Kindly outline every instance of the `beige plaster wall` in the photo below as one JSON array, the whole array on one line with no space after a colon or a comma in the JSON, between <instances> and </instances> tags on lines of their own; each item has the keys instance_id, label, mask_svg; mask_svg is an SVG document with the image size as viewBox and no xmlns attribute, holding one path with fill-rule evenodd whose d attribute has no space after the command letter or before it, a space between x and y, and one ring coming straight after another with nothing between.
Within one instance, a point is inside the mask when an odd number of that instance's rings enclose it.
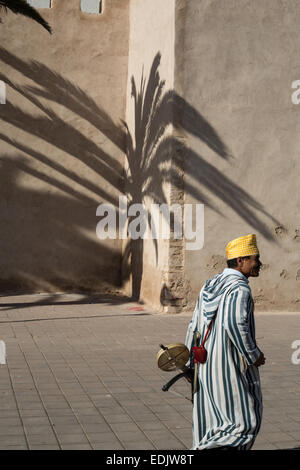
<instances>
[{"instance_id":1,"label":"beige plaster wall","mask_svg":"<svg viewBox=\"0 0 300 470\"><path fill-rule=\"evenodd\" d=\"M28 19L8 14L0 26L0 79L6 83L7 103L0 106L0 211L1 219L0 244L0 287L2 291L58 291L89 289L102 292L123 285L127 293L146 301L159 310L167 312L193 308L200 288L205 280L225 267L225 246L228 241L240 235L256 233L264 267L259 278L250 281L258 308L284 308L296 311L299 307L299 162L298 155L300 106L291 103L292 82L300 78L300 67L298 63L300 2L288 0L217 0L105 0L103 15L96 16L80 13L80 0L53 0L53 8L41 12L53 28L53 36ZM204 248L198 251L186 251L184 240L142 240L131 243L127 240L99 240L96 236L96 209L103 201L118 206L118 198L125 190L131 202L143 202L149 208L154 203L205 203Z\"/></svg>"},{"instance_id":2,"label":"beige plaster wall","mask_svg":"<svg viewBox=\"0 0 300 470\"><path fill-rule=\"evenodd\" d=\"M123 189L123 170L125 146L125 134L121 122L125 115L129 28L128 0L105 0L103 15L87 15L80 11L80 0L53 0L51 10L44 9L40 12L52 26L53 32L51 36L35 22L10 13L4 16L0 29L0 79L6 83L7 103L0 106L0 213L1 220L0 241L0 291L60 291L89 289L102 292L121 285L121 240L99 240L96 235L96 226L99 220L96 214L97 206L105 201L118 206L118 197Z\"/></svg>"},{"instance_id":3,"label":"beige plaster wall","mask_svg":"<svg viewBox=\"0 0 300 470\"><path fill-rule=\"evenodd\" d=\"M170 182L164 177L164 171L171 166L172 152L171 147L166 148L167 139L172 135L172 121L170 109L166 106L158 111L159 105L168 91L174 89L174 74L175 0L170 0L145 2L144 0L130 0L130 29L126 119L129 127L128 146L129 153L126 168L127 174L132 186L127 188L129 201L143 203L150 210L152 203L169 203L171 196ZM157 246L153 240L142 240L132 243L128 240L124 242L123 273L124 286L127 292L151 304L155 308L162 310L165 306L163 288L164 284L168 285L170 272L169 266L170 250L170 242L161 238L157 240ZM133 95L133 83L140 100L135 102ZM143 91L140 83L142 76L145 82ZM130 139L133 149L130 155ZM160 160L161 165L154 164ZM161 137L157 137L161 129ZM163 153L161 145L165 146ZM160 158L164 152L164 159ZM160 88L161 94L157 94ZM130 259L132 264L130 269Z\"/></svg>"},{"instance_id":4,"label":"beige plaster wall","mask_svg":"<svg viewBox=\"0 0 300 470\"><path fill-rule=\"evenodd\" d=\"M178 0L176 11L176 69L175 88L181 93L188 104L196 110L194 127L184 121L186 150L185 161L185 202L205 204L205 242L202 251L185 251L185 276L190 288L188 295L188 306L194 307L198 293L205 280L225 268L225 247L228 241L242 235L256 233L264 267L259 278L250 281L258 308L299 310L300 261L299 250L299 183L300 107L291 102L292 82L300 78L299 48L300 44L299 20L300 16L300 1L267 0L263 2L256 0ZM189 120L189 111L187 105L182 120Z\"/></svg>"}]
</instances>

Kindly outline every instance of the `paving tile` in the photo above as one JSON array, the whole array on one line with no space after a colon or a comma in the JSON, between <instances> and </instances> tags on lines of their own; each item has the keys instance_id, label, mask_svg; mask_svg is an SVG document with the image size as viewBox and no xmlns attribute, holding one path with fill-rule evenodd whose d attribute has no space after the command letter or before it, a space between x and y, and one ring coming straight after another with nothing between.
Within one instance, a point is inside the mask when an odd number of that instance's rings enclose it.
<instances>
[{"instance_id":1,"label":"paving tile","mask_svg":"<svg viewBox=\"0 0 300 470\"><path fill-rule=\"evenodd\" d=\"M50 450L60 450L60 446L57 444L33 444L29 446L30 450L45 450L43 451Z\"/></svg>"},{"instance_id":2,"label":"paving tile","mask_svg":"<svg viewBox=\"0 0 300 470\"><path fill-rule=\"evenodd\" d=\"M2 413L0 412L1 421L1 425L4 426L9 426L7 427L14 426L21 426L22 424L22 422L20 418L18 417L2 417Z\"/></svg>"},{"instance_id":3,"label":"paving tile","mask_svg":"<svg viewBox=\"0 0 300 470\"><path fill-rule=\"evenodd\" d=\"M34 401L34 402L22 402L18 404L19 406L20 411L23 410L40 410L41 412L45 410L44 409L43 405L39 402Z\"/></svg>"},{"instance_id":4,"label":"paving tile","mask_svg":"<svg viewBox=\"0 0 300 470\"><path fill-rule=\"evenodd\" d=\"M70 403L72 403L72 406L77 404L79 406L84 406L86 407L90 405L91 407L93 404L91 400L90 400L88 396L77 395L72 392L68 395L66 395L66 400Z\"/></svg>"},{"instance_id":5,"label":"paving tile","mask_svg":"<svg viewBox=\"0 0 300 470\"><path fill-rule=\"evenodd\" d=\"M81 417L77 419L81 420L80 421L80 423L84 425L89 424L98 424L100 425L106 422L106 421L103 416L97 415L77 415Z\"/></svg>"},{"instance_id":6,"label":"paving tile","mask_svg":"<svg viewBox=\"0 0 300 470\"><path fill-rule=\"evenodd\" d=\"M24 426L30 427L28 426L36 426L49 425L50 423L48 418L47 417L25 416L27 417L23 417L23 420Z\"/></svg>"},{"instance_id":7,"label":"paving tile","mask_svg":"<svg viewBox=\"0 0 300 470\"><path fill-rule=\"evenodd\" d=\"M132 441L128 442L124 441L123 444L125 449L128 450L154 450L155 448L155 447L150 441L144 440L145 441L133 442Z\"/></svg>"},{"instance_id":8,"label":"paving tile","mask_svg":"<svg viewBox=\"0 0 300 470\"><path fill-rule=\"evenodd\" d=\"M192 429L172 429L172 432L181 439L191 439L192 437Z\"/></svg>"},{"instance_id":9,"label":"paving tile","mask_svg":"<svg viewBox=\"0 0 300 470\"><path fill-rule=\"evenodd\" d=\"M141 431L128 431L124 430L122 431L115 431L115 433L119 439L123 442L123 441L130 442L136 442L143 441L147 440L147 436Z\"/></svg>"},{"instance_id":10,"label":"paving tile","mask_svg":"<svg viewBox=\"0 0 300 470\"><path fill-rule=\"evenodd\" d=\"M1 436L0 441L0 448L2 448L2 446L9 445L9 446L14 445L27 445L26 442L25 436L24 435L20 435L16 436L15 435L11 436L5 435L7 436Z\"/></svg>"},{"instance_id":11,"label":"paving tile","mask_svg":"<svg viewBox=\"0 0 300 470\"><path fill-rule=\"evenodd\" d=\"M74 419L75 414L74 410L73 410L70 408L64 408L62 409L47 409L47 414L50 418L63 417L68 417L66 416L73 417Z\"/></svg>"},{"instance_id":12,"label":"paving tile","mask_svg":"<svg viewBox=\"0 0 300 470\"><path fill-rule=\"evenodd\" d=\"M133 420L131 416L123 414L118 414L114 415L107 415L106 414L105 419L109 424L118 423L132 423Z\"/></svg>"},{"instance_id":13,"label":"paving tile","mask_svg":"<svg viewBox=\"0 0 300 470\"><path fill-rule=\"evenodd\" d=\"M53 403L49 404L48 403L44 403L44 408L46 409L47 413L50 413L52 411L56 411L59 413L60 411L71 410L72 408L68 405L61 403L60 405L59 403L57 404Z\"/></svg>"},{"instance_id":14,"label":"paving tile","mask_svg":"<svg viewBox=\"0 0 300 470\"><path fill-rule=\"evenodd\" d=\"M300 421L300 413L297 413L296 415L295 411L293 414L287 414L287 420L288 420L287 422L289 423L291 421L299 423Z\"/></svg>"},{"instance_id":15,"label":"paving tile","mask_svg":"<svg viewBox=\"0 0 300 470\"><path fill-rule=\"evenodd\" d=\"M293 439L299 440L297 441L300 442L300 431L289 431L285 434L291 437Z\"/></svg>"},{"instance_id":16,"label":"paving tile","mask_svg":"<svg viewBox=\"0 0 300 470\"><path fill-rule=\"evenodd\" d=\"M76 414L82 416L93 416L97 415L100 416L99 413L98 409L93 406L84 406L79 408L78 409L76 413Z\"/></svg>"},{"instance_id":17,"label":"paving tile","mask_svg":"<svg viewBox=\"0 0 300 470\"><path fill-rule=\"evenodd\" d=\"M272 443L278 442L282 442L291 440L291 436L289 434L282 432L265 432L263 435L264 439Z\"/></svg>"},{"instance_id":18,"label":"paving tile","mask_svg":"<svg viewBox=\"0 0 300 470\"><path fill-rule=\"evenodd\" d=\"M78 421L75 416L66 416L60 415L62 416L50 416L50 420L52 424L56 425L60 424L72 424L77 425L78 423Z\"/></svg>"},{"instance_id":19,"label":"paving tile","mask_svg":"<svg viewBox=\"0 0 300 470\"><path fill-rule=\"evenodd\" d=\"M4 450L15 451L20 450L25 451L23 450L28 450L28 446L26 444L20 445L2 445L0 442L0 450Z\"/></svg>"},{"instance_id":20,"label":"paving tile","mask_svg":"<svg viewBox=\"0 0 300 470\"><path fill-rule=\"evenodd\" d=\"M48 445L57 444L57 440L54 434L48 433L45 433L41 434L27 434L27 438L29 443L29 445Z\"/></svg>"},{"instance_id":21,"label":"paving tile","mask_svg":"<svg viewBox=\"0 0 300 470\"><path fill-rule=\"evenodd\" d=\"M0 442L3 435L4 436L19 436L19 435L23 436L24 434L24 428L21 426L8 426L2 427L1 425L0 432Z\"/></svg>"},{"instance_id":22,"label":"paving tile","mask_svg":"<svg viewBox=\"0 0 300 470\"><path fill-rule=\"evenodd\" d=\"M49 435L47 434L53 435L53 429L50 424L46 425L36 425L32 424L28 425L29 424L25 425L25 430L27 434L34 435Z\"/></svg>"},{"instance_id":23,"label":"paving tile","mask_svg":"<svg viewBox=\"0 0 300 470\"><path fill-rule=\"evenodd\" d=\"M281 428L281 425L279 424L274 424L267 422L263 421L262 424L259 435L266 432L279 432L282 430L282 431L285 430Z\"/></svg>"},{"instance_id":24,"label":"paving tile","mask_svg":"<svg viewBox=\"0 0 300 470\"><path fill-rule=\"evenodd\" d=\"M82 428L79 423L77 425L71 424L57 424L53 425L53 428L56 434L57 433L59 435L78 434L82 434L83 432Z\"/></svg>"},{"instance_id":25,"label":"paving tile","mask_svg":"<svg viewBox=\"0 0 300 470\"><path fill-rule=\"evenodd\" d=\"M159 421L145 421L147 422L142 421L140 423L139 421L139 426L144 430L166 430L166 428L165 424Z\"/></svg>"},{"instance_id":26,"label":"paving tile","mask_svg":"<svg viewBox=\"0 0 300 470\"><path fill-rule=\"evenodd\" d=\"M3 391L3 390L7 391L11 391L12 388L10 382L8 381L7 383L3 382L0 383L0 390ZM2 380L1 377L0 380Z\"/></svg>"},{"instance_id":27,"label":"paving tile","mask_svg":"<svg viewBox=\"0 0 300 470\"><path fill-rule=\"evenodd\" d=\"M111 407L101 406L97 406L98 411L104 416L109 415L118 415L123 413L125 411L120 407ZM126 411L127 413L127 410Z\"/></svg>"},{"instance_id":28,"label":"paving tile","mask_svg":"<svg viewBox=\"0 0 300 470\"><path fill-rule=\"evenodd\" d=\"M93 449L91 445L89 444L80 444L73 443L75 444L61 444L62 450L91 450Z\"/></svg>"},{"instance_id":29,"label":"paving tile","mask_svg":"<svg viewBox=\"0 0 300 470\"><path fill-rule=\"evenodd\" d=\"M87 435L89 439L89 440L92 444L97 443L108 443L118 441L118 440L115 434L111 432L109 433L92 433L88 432Z\"/></svg>"},{"instance_id":30,"label":"paving tile","mask_svg":"<svg viewBox=\"0 0 300 470\"><path fill-rule=\"evenodd\" d=\"M264 443L262 443L258 445L252 447L254 448L251 449L256 450L275 450L278 448L275 445L271 444L268 442Z\"/></svg>"},{"instance_id":31,"label":"paving tile","mask_svg":"<svg viewBox=\"0 0 300 470\"><path fill-rule=\"evenodd\" d=\"M162 450L186 450L187 448L187 446L175 439L163 439L158 441L156 440L153 441L157 449Z\"/></svg>"},{"instance_id":32,"label":"paving tile","mask_svg":"<svg viewBox=\"0 0 300 470\"><path fill-rule=\"evenodd\" d=\"M279 431L288 432L298 432L300 435L300 422L296 422L291 420L287 423L279 423L277 426ZM269 430L264 428L264 430L268 431Z\"/></svg>"},{"instance_id":33,"label":"paving tile","mask_svg":"<svg viewBox=\"0 0 300 470\"><path fill-rule=\"evenodd\" d=\"M136 424L132 422L130 423L112 423L111 426L114 432L136 432L140 433L141 431L137 424Z\"/></svg>"},{"instance_id":34,"label":"paving tile","mask_svg":"<svg viewBox=\"0 0 300 470\"><path fill-rule=\"evenodd\" d=\"M96 433L111 432L112 430L112 429L108 424L104 423L90 423L86 424L83 424L84 431L87 433Z\"/></svg>"},{"instance_id":35,"label":"paving tile","mask_svg":"<svg viewBox=\"0 0 300 470\"><path fill-rule=\"evenodd\" d=\"M182 416L180 418L174 419L172 416L168 418L163 418L162 421L167 427L177 429L191 429L191 423Z\"/></svg>"},{"instance_id":36,"label":"paving tile","mask_svg":"<svg viewBox=\"0 0 300 470\"><path fill-rule=\"evenodd\" d=\"M151 413L132 413L132 416L135 421L139 423L140 422L147 421L151 421L151 420L155 421L158 419L160 419L160 415L156 415L150 412ZM170 416L171 415L168 415L168 419Z\"/></svg>"},{"instance_id":37,"label":"paving tile","mask_svg":"<svg viewBox=\"0 0 300 470\"><path fill-rule=\"evenodd\" d=\"M55 382L53 383L40 383L38 384L38 388L41 393L52 393L57 392L61 393L60 389L56 383ZM19 386L20 391L23 387Z\"/></svg>"},{"instance_id":38,"label":"paving tile","mask_svg":"<svg viewBox=\"0 0 300 470\"><path fill-rule=\"evenodd\" d=\"M274 444L277 449L282 450L293 450L298 448L299 450L300 446L299 441L295 440L288 440L290 441L278 442L277 442Z\"/></svg>"},{"instance_id":39,"label":"paving tile","mask_svg":"<svg viewBox=\"0 0 300 470\"><path fill-rule=\"evenodd\" d=\"M6 403L0 404L0 416L2 412L2 411L6 411L10 410L13 411L17 411L17 407L15 403L13 402L9 403Z\"/></svg>"},{"instance_id":40,"label":"paving tile","mask_svg":"<svg viewBox=\"0 0 300 470\"><path fill-rule=\"evenodd\" d=\"M108 443L96 443L92 443L92 448L95 450L122 450L126 449L119 441L115 440L113 442L113 440Z\"/></svg>"},{"instance_id":41,"label":"paving tile","mask_svg":"<svg viewBox=\"0 0 300 470\"><path fill-rule=\"evenodd\" d=\"M81 433L68 434L58 433L58 439L61 445L66 444L88 444L88 440L86 436L83 433L79 434Z\"/></svg>"},{"instance_id":42,"label":"paving tile","mask_svg":"<svg viewBox=\"0 0 300 470\"><path fill-rule=\"evenodd\" d=\"M5 418L19 418L19 413L17 409L13 409L15 410L2 410L0 414L1 420Z\"/></svg>"},{"instance_id":43,"label":"paving tile","mask_svg":"<svg viewBox=\"0 0 300 470\"><path fill-rule=\"evenodd\" d=\"M67 401L61 392L56 392L52 394L47 394L42 392L41 394L41 398L43 402L47 403L56 402L61 402L66 403Z\"/></svg>"}]
</instances>

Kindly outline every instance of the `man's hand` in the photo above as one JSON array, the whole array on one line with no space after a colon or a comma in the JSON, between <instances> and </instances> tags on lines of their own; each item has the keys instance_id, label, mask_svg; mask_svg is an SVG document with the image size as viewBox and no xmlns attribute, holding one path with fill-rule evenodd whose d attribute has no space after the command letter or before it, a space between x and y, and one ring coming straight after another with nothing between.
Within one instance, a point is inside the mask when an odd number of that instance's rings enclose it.
<instances>
[{"instance_id":1,"label":"man's hand","mask_svg":"<svg viewBox=\"0 0 300 470\"><path fill-rule=\"evenodd\" d=\"M263 353L262 352L260 356L254 364L256 367L260 367L260 366L265 364L265 357Z\"/></svg>"}]
</instances>

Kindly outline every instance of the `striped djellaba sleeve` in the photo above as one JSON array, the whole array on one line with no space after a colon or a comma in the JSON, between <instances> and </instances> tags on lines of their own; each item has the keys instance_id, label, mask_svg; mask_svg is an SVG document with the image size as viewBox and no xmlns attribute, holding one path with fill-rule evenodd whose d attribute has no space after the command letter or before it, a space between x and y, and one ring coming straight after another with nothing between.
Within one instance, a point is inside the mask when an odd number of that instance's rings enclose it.
<instances>
[{"instance_id":1,"label":"striped djellaba sleeve","mask_svg":"<svg viewBox=\"0 0 300 470\"><path fill-rule=\"evenodd\" d=\"M248 287L240 285L229 294L226 302L224 320L224 326L231 341L245 359L248 365L253 365L261 355L261 351L257 346L255 340L255 333L253 307L253 303L250 290Z\"/></svg>"},{"instance_id":2,"label":"striped djellaba sleeve","mask_svg":"<svg viewBox=\"0 0 300 470\"><path fill-rule=\"evenodd\" d=\"M202 290L201 290L199 295L197 301L193 314L191 321L190 321L188 326L187 331L185 342L185 344L189 350L190 352L194 344L194 334L197 329L199 329L199 324L200 306ZM189 366L190 364L190 359L186 365Z\"/></svg>"}]
</instances>

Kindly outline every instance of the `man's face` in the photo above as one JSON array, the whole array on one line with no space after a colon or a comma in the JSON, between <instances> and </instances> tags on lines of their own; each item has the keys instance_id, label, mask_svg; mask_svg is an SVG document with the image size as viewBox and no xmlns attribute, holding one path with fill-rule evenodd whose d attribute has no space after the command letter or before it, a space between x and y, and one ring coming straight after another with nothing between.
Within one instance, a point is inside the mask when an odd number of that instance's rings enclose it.
<instances>
[{"instance_id":1,"label":"man's face","mask_svg":"<svg viewBox=\"0 0 300 470\"><path fill-rule=\"evenodd\" d=\"M240 270L247 278L250 277L258 277L259 275L260 268L262 265L259 255L252 255L248 258L238 258L238 266Z\"/></svg>"}]
</instances>

